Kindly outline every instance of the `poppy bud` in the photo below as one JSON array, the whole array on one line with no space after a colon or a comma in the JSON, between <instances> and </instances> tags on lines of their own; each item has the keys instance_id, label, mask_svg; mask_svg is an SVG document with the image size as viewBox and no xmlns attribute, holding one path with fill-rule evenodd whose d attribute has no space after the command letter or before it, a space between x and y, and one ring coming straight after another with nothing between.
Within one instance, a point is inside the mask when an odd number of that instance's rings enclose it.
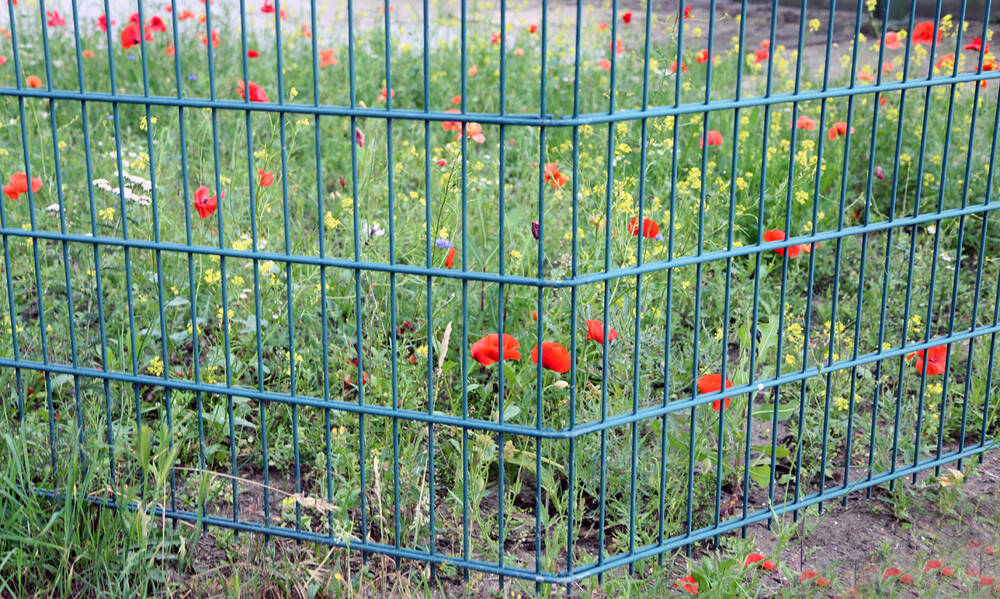
<instances>
[{"instance_id":1,"label":"poppy bud","mask_svg":"<svg viewBox=\"0 0 1000 599\"><path fill-rule=\"evenodd\" d=\"M538 221L532 221L531 228L532 234L537 241L539 239L540 225Z\"/></svg>"},{"instance_id":2,"label":"poppy bud","mask_svg":"<svg viewBox=\"0 0 1000 599\"><path fill-rule=\"evenodd\" d=\"M880 167L876 167L875 172L875 176L881 181L885 179L884 174L882 167L878 166Z\"/></svg>"},{"instance_id":3,"label":"poppy bud","mask_svg":"<svg viewBox=\"0 0 1000 599\"><path fill-rule=\"evenodd\" d=\"M397 332L397 336L400 337L407 333L411 333L416 329L411 322L406 319L398 328Z\"/></svg>"}]
</instances>

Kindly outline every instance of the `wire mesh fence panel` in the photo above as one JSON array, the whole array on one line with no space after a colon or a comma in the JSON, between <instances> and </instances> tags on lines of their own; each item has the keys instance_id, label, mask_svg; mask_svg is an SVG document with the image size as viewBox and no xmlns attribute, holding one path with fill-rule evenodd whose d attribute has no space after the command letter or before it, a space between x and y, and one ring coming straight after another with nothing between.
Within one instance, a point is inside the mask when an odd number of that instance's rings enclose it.
<instances>
[{"instance_id":1,"label":"wire mesh fence panel","mask_svg":"<svg viewBox=\"0 0 1000 599\"><path fill-rule=\"evenodd\" d=\"M904 3L716 2L645 4L462 2L105 2L8 3L0 58L3 283L0 287L0 376L7 391L3 427L27 440L34 492L60 497L60 473L78 463L94 475L84 494L97 504L150 511L169 521L344 547L359 561L377 554L461 573L566 585L795 512L979 456L997 444L995 359L1000 299L995 168L1000 107L989 3Z\"/></svg>"}]
</instances>

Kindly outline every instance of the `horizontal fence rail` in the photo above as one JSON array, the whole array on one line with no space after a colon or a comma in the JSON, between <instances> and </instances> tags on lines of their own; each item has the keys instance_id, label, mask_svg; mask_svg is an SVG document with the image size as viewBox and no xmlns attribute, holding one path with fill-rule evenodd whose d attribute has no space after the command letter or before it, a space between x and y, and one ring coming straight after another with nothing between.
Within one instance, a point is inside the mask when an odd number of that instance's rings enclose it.
<instances>
[{"instance_id":1,"label":"horizontal fence rail","mask_svg":"<svg viewBox=\"0 0 1000 599\"><path fill-rule=\"evenodd\" d=\"M21 490L60 502L70 491L103 508L135 510L196 532L220 529L341 548L353 569L386 567L369 560L373 554L430 565L433 576L489 575L491 583L573 584L676 551L835 500L844 501L996 449L999 418L995 356L1000 325L1000 241L994 172L1000 128L1000 67L991 51L990 3L949 14L940 0L932 20L920 20L911 1L905 23L887 22L878 3L743 2L728 16L715 1L654 6L488 2L268 0L217 2L38 1L1 10L0 104L2 282L0 286L0 383L7 391L0 432L23 438L32 481ZM85 490L60 485L76 455L90 476ZM784 10L799 17L779 27Z\"/></svg>"}]
</instances>

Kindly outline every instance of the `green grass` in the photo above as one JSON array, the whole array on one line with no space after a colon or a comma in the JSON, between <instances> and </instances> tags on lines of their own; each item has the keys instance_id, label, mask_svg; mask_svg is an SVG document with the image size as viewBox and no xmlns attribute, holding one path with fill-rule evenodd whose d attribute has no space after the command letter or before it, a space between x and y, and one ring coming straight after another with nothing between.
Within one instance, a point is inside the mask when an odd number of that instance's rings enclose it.
<instances>
[{"instance_id":1,"label":"green grass","mask_svg":"<svg viewBox=\"0 0 1000 599\"><path fill-rule=\"evenodd\" d=\"M821 101L751 107L572 128L482 125L482 144L432 122L357 118L366 142L356 146L350 118L277 113L2 97L6 121L0 129L0 177L30 169L44 186L30 199L3 200L5 228L102 237L101 244L7 235L0 356L235 388L231 395L8 368L0 373L10 398L0 416L10 461L3 483L3 518L16 524L0 541L0 571L31 590L168 588L165 571L192 566L181 557L200 527L165 527L145 509L158 505L232 518L236 493L240 519L349 539L360 539L363 501L371 541L392 545L398 532L403 547L428 549L434 504L437 552L462 557L465 485L472 559L497 561L498 437L479 430L369 416L363 422L349 412L246 398L252 391L355 402L359 330L367 403L442 414L485 421L499 419L499 370L465 357L472 343L500 326L520 341L521 359L504 364L504 423L560 429L581 424L693 397L693 379L722 369L737 387L818 366L825 374L733 399L721 425L710 404L576 438L540 442L509 433L504 440L505 564L535 568L535 484L542 486L542 571L564 570L571 497L575 567L596 561L602 492L606 557L658 541L662 502L664 539L714 524L716 501L741 496L748 463L752 509L836 485L850 444L852 478L935 457L938 450L996 435L996 377L988 377L990 338L952 344L949 372L925 379L901 357L825 373L827 365L918 340L995 324L997 228L979 214L828 240L788 260L771 251L644 273L639 284L630 267L754 245L760 232L777 229L799 236L985 203L990 182L998 85L970 83L909 91L886 93L878 110L873 95L830 98L817 131L792 129L795 115L821 120ZM435 21L426 100L419 15L405 7L393 14L392 109L446 111L465 80L469 112L499 113L500 46L492 43L494 5L472 6L465 65L454 18ZM352 99L343 11L307 38L302 14L282 23L283 90L278 84L276 33L254 6L246 35L250 75L274 104L349 106ZM147 79L151 96L177 97L202 98L236 101L244 65L239 27L222 26L212 68L200 39L206 24L179 21L177 59L164 53L171 34L156 32L144 61L112 36L117 93L142 96ZM542 35L514 22L507 36L505 112L512 115L574 114L573 15L562 8L549 23L546 73L541 73ZM704 102L706 67L694 58L706 46L707 14L686 23L681 82L667 68L678 53L675 18L655 22L648 88L650 106ZM48 29L53 89L105 93L111 90L106 40L84 19L77 45L69 28ZM446 270L445 238L458 250L451 270L555 281L620 269L619 276L570 289L436 277L312 265L302 256ZM769 61L754 65L755 33L747 33L742 80L732 40L716 39L710 100L762 96L768 87ZM611 77L598 63L610 54L600 11L587 9L583 18L578 111L607 112ZM354 51L357 104L380 109L386 69L381 15L361 15ZM618 28L627 50L616 58L615 109L642 108L643 32L635 23ZM539 329L531 311L541 313L543 339L577 349L575 378L546 371L539 380L529 356ZM19 64L24 76L46 74L37 15L18 7ZM773 93L794 91L795 52L773 48ZM629 224L641 209L665 238L644 240L641 257ZM606 320L620 335L607 350L586 337L588 319ZM200 185L225 195L211 217L199 218L192 199ZM84 496L138 501L138 512L89 510ZM293 255L297 261L211 255L219 248ZM74 490L79 501L40 502L29 489ZM910 77L927 76L927 45L911 51ZM858 72L875 72L878 54L861 42ZM829 140L825 129L850 118L855 133ZM822 75L804 66L801 90L820 89ZM570 178L561 188L543 179L547 162ZM313 68L313 55L332 48L340 64ZM13 56L0 69L0 86L15 87ZM698 147L704 128L721 132L722 146ZM893 50L889 81L902 75L905 50ZM358 571L358 555L340 552L344 576ZM948 20L942 53L954 49L956 27ZM273 172L274 184L259 186L256 169ZM965 52L959 71L973 70L975 53ZM544 220L542 245L531 234L537 220ZM353 228L378 222L384 236ZM848 74L833 75L831 86L848 85Z\"/></svg>"}]
</instances>

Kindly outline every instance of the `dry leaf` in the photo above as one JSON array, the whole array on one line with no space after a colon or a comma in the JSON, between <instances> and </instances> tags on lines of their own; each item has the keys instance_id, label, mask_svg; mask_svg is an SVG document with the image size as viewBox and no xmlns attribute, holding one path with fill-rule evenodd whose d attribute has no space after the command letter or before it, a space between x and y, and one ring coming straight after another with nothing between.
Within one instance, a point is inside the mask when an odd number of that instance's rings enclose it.
<instances>
[{"instance_id":1,"label":"dry leaf","mask_svg":"<svg viewBox=\"0 0 1000 599\"><path fill-rule=\"evenodd\" d=\"M449 345L452 328L452 323L450 320L446 327L442 338L441 347L438 358L437 376L440 377L443 367L443 363L445 359Z\"/></svg>"},{"instance_id":2,"label":"dry leaf","mask_svg":"<svg viewBox=\"0 0 1000 599\"><path fill-rule=\"evenodd\" d=\"M301 505L329 513L330 512L338 511L340 509L335 505L327 502L321 499L307 496L301 493L295 493L288 496Z\"/></svg>"},{"instance_id":3,"label":"dry leaf","mask_svg":"<svg viewBox=\"0 0 1000 599\"><path fill-rule=\"evenodd\" d=\"M951 468L947 468L948 474L942 476L939 480L940 486L947 487L959 483L964 479L964 474L959 470Z\"/></svg>"}]
</instances>

